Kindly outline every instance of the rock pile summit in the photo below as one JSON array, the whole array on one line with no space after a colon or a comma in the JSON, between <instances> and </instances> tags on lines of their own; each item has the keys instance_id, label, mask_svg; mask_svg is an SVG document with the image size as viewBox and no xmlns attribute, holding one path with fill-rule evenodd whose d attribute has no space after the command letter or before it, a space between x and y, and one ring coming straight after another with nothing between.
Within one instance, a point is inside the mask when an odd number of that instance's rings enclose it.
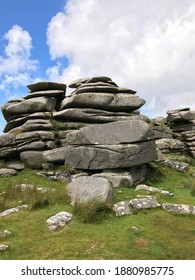
<instances>
[{"instance_id":1,"label":"rock pile summit","mask_svg":"<svg viewBox=\"0 0 195 280\"><path fill-rule=\"evenodd\" d=\"M94 77L76 80L68 86L74 89L70 95L66 97L66 85L57 83L47 82L41 82L27 86L30 92L23 98L11 100L2 106L2 113L7 122L4 131L5 133L0 136L0 159L6 167L12 166L13 169L22 169L23 167L40 168L48 164L60 164L70 166L76 169L87 170L100 170L98 171L118 170L125 168L142 167L148 162L156 160L158 156L155 143L153 131L149 125L150 119L145 116L140 114L139 109L145 104L145 100L141 99L134 90L119 87L109 77Z\"/></svg>"}]
</instances>

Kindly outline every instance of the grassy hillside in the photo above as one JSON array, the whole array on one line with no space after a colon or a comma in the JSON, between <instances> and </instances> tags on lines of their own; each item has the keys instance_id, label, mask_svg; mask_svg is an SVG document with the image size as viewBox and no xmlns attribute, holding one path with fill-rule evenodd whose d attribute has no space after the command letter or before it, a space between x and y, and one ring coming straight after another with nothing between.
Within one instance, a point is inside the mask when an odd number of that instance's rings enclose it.
<instances>
[{"instance_id":1,"label":"grassy hillside","mask_svg":"<svg viewBox=\"0 0 195 280\"><path fill-rule=\"evenodd\" d=\"M12 232L12 234L0 240L0 244L8 244L10 249L0 252L0 259L4 260L49 259L120 259L195 259L195 215L178 215L166 212L162 208L147 210L142 210L132 215L120 217L116 217L112 211L97 211L89 224L85 216L83 219L82 209L74 210L70 204L69 198L65 191L66 182L57 182L35 175L33 171L28 170L20 172L17 176L8 178L0 178L0 193L7 192L0 195L0 212L6 209L22 204L27 204L28 208L21 210L6 217L0 218L0 233L6 229ZM159 194L157 201L161 202L178 203L195 205L195 176L195 161L189 158L185 158L190 164L190 169L185 173L181 173L168 167L161 163L156 163L151 165L151 170L147 175L143 183L170 191L174 193L174 197L167 197ZM74 214L74 221L55 233L50 233L47 228L46 219L60 211L67 211ZM38 187L56 188L56 191L45 194L41 194L33 190L25 192L17 191L13 186L23 183L33 184ZM133 188L120 188L115 190L115 196L114 203L123 200L134 198L138 194L145 194L145 192L135 192Z\"/></svg>"}]
</instances>

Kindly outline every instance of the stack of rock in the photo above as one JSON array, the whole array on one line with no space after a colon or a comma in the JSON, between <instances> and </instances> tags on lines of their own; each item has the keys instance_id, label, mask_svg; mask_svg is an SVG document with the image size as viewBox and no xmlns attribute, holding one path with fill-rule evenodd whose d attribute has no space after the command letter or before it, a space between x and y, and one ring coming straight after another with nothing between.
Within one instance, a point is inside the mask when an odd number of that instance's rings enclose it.
<instances>
[{"instance_id":1,"label":"stack of rock","mask_svg":"<svg viewBox=\"0 0 195 280\"><path fill-rule=\"evenodd\" d=\"M183 109L179 109L171 110L167 111L168 116L167 117L167 121L170 125L171 128L173 132L180 133L184 131L188 131L195 130L195 111L191 111L190 108L181 108Z\"/></svg>"},{"instance_id":2,"label":"stack of rock","mask_svg":"<svg viewBox=\"0 0 195 280\"><path fill-rule=\"evenodd\" d=\"M59 120L64 120L66 121L80 123L81 126L87 124L115 122L116 121L126 120L135 118L141 120L148 121L148 117L141 116L137 110L138 109L145 104L145 100L142 99L135 95L136 92L130 89L122 88L118 87L110 78L104 77L96 77L90 78L81 79L71 83L69 86L71 88L77 88L71 95L67 97L61 102L60 111L55 113L54 114L54 119Z\"/></svg>"},{"instance_id":3,"label":"stack of rock","mask_svg":"<svg viewBox=\"0 0 195 280\"><path fill-rule=\"evenodd\" d=\"M195 130L190 130L192 131L186 131L181 133L182 138L185 144L187 152L194 158L195 158Z\"/></svg>"},{"instance_id":4,"label":"stack of rock","mask_svg":"<svg viewBox=\"0 0 195 280\"><path fill-rule=\"evenodd\" d=\"M177 139L173 138L174 134L170 127L167 126L167 120L165 119L159 119L159 121L157 117L157 119L154 119L152 124L153 126L154 136L157 148L163 153L181 153L184 149L184 145L180 139Z\"/></svg>"},{"instance_id":5,"label":"stack of rock","mask_svg":"<svg viewBox=\"0 0 195 280\"><path fill-rule=\"evenodd\" d=\"M139 170L139 172L133 172L133 180L139 179L138 173L143 175L146 170L146 163L157 159L157 152L152 128L149 126L150 119L140 114L138 109L145 104L145 100L139 98L134 90L118 87L109 77L94 77L77 80L71 83L69 88L76 88L70 96L65 97L66 86L62 84L42 82L28 86L30 92L26 97L6 103L2 108L3 115L8 122L4 130L5 134L0 137L0 159L6 159L6 163L14 157L19 158L26 167L36 168L40 167L44 164L64 164L77 169L103 172L113 176L109 172L113 170L120 172L122 168L128 169ZM126 178L126 172L123 177Z\"/></svg>"},{"instance_id":6,"label":"stack of rock","mask_svg":"<svg viewBox=\"0 0 195 280\"><path fill-rule=\"evenodd\" d=\"M30 93L23 98L11 100L2 106L2 113L7 122L4 131L6 133L0 136L0 158L5 160L8 166L13 161L19 165L20 157L25 163L25 159L31 157L33 153L29 153L29 150L41 155L41 151L55 148L56 144L55 137L51 120L53 111L57 109L61 100L65 98L66 85L48 82L39 82L39 83L28 86Z\"/></svg>"},{"instance_id":7,"label":"stack of rock","mask_svg":"<svg viewBox=\"0 0 195 280\"><path fill-rule=\"evenodd\" d=\"M59 132L61 138L63 134L65 138L61 145L66 147L64 156L65 158L65 164L73 166L74 168L92 170L115 169L140 165L156 159L156 149L153 137L153 132L150 128L147 122L151 121L147 117L140 115L138 109L145 104L144 100L135 95L136 92L130 89L122 88L118 87L110 78L104 77L95 77L77 80L71 83L70 87L76 90L61 102L60 111L53 114L56 121L65 122L70 130L71 127L77 128L81 128L77 131L65 133Z\"/></svg>"},{"instance_id":8,"label":"stack of rock","mask_svg":"<svg viewBox=\"0 0 195 280\"><path fill-rule=\"evenodd\" d=\"M192 156L195 157L195 111L191 111L190 108L185 108L181 109L171 110L167 112L168 115L167 120L169 124L170 127L174 133L174 136L182 141L186 151Z\"/></svg>"}]
</instances>

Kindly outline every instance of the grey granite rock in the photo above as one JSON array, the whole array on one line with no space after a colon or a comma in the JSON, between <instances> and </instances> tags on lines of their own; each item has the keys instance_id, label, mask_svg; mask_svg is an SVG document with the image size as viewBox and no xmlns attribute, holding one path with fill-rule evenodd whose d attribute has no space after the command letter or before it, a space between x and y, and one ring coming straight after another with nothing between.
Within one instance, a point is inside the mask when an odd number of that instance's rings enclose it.
<instances>
[{"instance_id":1,"label":"grey granite rock","mask_svg":"<svg viewBox=\"0 0 195 280\"><path fill-rule=\"evenodd\" d=\"M143 142L134 144L112 145L105 145L83 146L78 147L76 146L67 146L65 153L65 165L69 165L75 168L80 169L98 170L101 169L112 169L128 167L139 165L152 161L157 160L158 156L156 148L154 141Z\"/></svg>"},{"instance_id":2,"label":"grey granite rock","mask_svg":"<svg viewBox=\"0 0 195 280\"><path fill-rule=\"evenodd\" d=\"M153 132L149 125L145 122L140 120L141 121L135 120L131 120L127 121L121 121L104 124L95 125L82 128L78 131L68 133L66 139L69 144L74 145L72 144L81 145L112 145L130 143L146 141L153 139Z\"/></svg>"},{"instance_id":3,"label":"grey granite rock","mask_svg":"<svg viewBox=\"0 0 195 280\"><path fill-rule=\"evenodd\" d=\"M62 211L58 213L53 216L52 216L46 220L46 222L48 226L49 231L55 231L59 229L64 227L65 225L70 223L73 219L73 215L65 211Z\"/></svg>"},{"instance_id":4,"label":"grey granite rock","mask_svg":"<svg viewBox=\"0 0 195 280\"><path fill-rule=\"evenodd\" d=\"M68 108L85 108L100 109L104 108L104 110L106 110L116 112L122 111L123 112L131 112L138 109L145 104L145 100L142 99L135 95L133 95L126 93L114 94L108 93L104 93L98 92L100 93L86 92L88 93L76 94L72 95L68 97L63 100L61 106L61 110Z\"/></svg>"},{"instance_id":5,"label":"grey granite rock","mask_svg":"<svg viewBox=\"0 0 195 280\"><path fill-rule=\"evenodd\" d=\"M9 168L0 168L0 177L8 177L13 176L17 174L17 171L13 169Z\"/></svg>"},{"instance_id":6,"label":"grey granite rock","mask_svg":"<svg viewBox=\"0 0 195 280\"><path fill-rule=\"evenodd\" d=\"M111 201L112 203L113 195L113 187L111 183L106 179L97 177L97 178L89 176L81 176L68 184L67 187L69 194L71 198L71 202L74 206L77 203L87 203L94 200L98 201L97 200L110 203Z\"/></svg>"}]
</instances>

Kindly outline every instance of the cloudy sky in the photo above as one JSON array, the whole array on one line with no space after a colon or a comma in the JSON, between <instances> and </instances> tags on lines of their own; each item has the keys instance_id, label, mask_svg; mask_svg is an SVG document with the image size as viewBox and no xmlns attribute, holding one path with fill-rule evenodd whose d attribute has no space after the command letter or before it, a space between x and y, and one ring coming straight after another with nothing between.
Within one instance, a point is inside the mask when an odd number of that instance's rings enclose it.
<instances>
[{"instance_id":1,"label":"cloudy sky","mask_svg":"<svg viewBox=\"0 0 195 280\"><path fill-rule=\"evenodd\" d=\"M138 95L147 102L142 109L142 113L152 118L161 115L166 116L166 110L182 107L189 107L195 111L195 80L194 76L195 62L195 0L81 0L2 0L0 14L0 105L13 98L26 96L27 92L26 85L41 80L62 82L67 84L76 79L91 76L103 75L111 77L119 86L126 87L136 90ZM0 115L0 132L6 123Z\"/></svg>"}]
</instances>

